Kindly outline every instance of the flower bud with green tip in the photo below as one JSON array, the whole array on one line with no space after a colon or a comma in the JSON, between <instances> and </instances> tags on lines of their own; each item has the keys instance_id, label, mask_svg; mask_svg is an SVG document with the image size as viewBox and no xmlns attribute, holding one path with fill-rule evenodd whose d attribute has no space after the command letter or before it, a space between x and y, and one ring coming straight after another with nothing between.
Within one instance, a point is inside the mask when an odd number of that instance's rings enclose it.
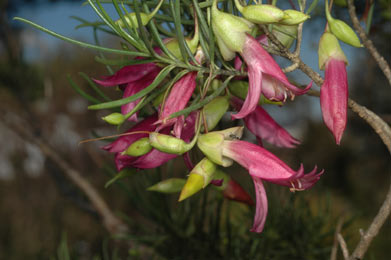
<instances>
[{"instance_id":1,"label":"flower bud with green tip","mask_svg":"<svg viewBox=\"0 0 391 260\"><path fill-rule=\"evenodd\" d=\"M275 6L266 4L252 5L242 6L239 2L239 0L235 0L235 4L238 10L242 13L243 17L250 21L254 23L261 24L275 23L281 21L284 17L288 18L290 17L286 14L280 9Z\"/></svg>"},{"instance_id":2,"label":"flower bud with green tip","mask_svg":"<svg viewBox=\"0 0 391 260\"><path fill-rule=\"evenodd\" d=\"M297 25L305 21L310 18L310 16L299 11L289 9L284 11L285 15L285 17L277 23L284 25Z\"/></svg>"},{"instance_id":3,"label":"flower bud with green tip","mask_svg":"<svg viewBox=\"0 0 391 260\"><path fill-rule=\"evenodd\" d=\"M127 155L137 157L146 154L151 151L153 147L151 145L148 137L143 137L145 138L141 138L134 142L123 152L122 151L122 155Z\"/></svg>"},{"instance_id":4,"label":"flower bud with green tip","mask_svg":"<svg viewBox=\"0 0 391 260\"><path fill-rule=\"evenodd\" d=\"M103 120L112 125L119 125L123 123L126 119L125 116L120 113L116 112L114 113L113 113L104 117L102 117L102 121Z\"/></svg>"},{"instance_id":5,"label":"flower bud with green tip","mask_svg":"<svg viewBox=\"0 0 391 260\"><path fill-rule=\"evenodd\" d=\"M221 97L217 97L210 102L206 105L204 107L202 111L207 125L208 131L213 130L226 112L228 110L229 106L228 96L219 96Z\"/></svg>"},{"instance_id":6,"label":"flower bud with green tip","mask_svg":"<svg viewBox=\"0 0 391 260\"><path fill-rule=\"evenodd\" d=\"M340 46L336 36L328 32L325 32L322 36L319 42L319 47L318 51L319 59L318 61L320 70L324 70L325 68L326 63L330 58L331 57L344 61L346 65L348 65L348 61L343 51Z\"/></svg>"},{"instance_id":7,"label":"flower bud with green tip","mask_svg":"<svg viewBox=\"0 0 391 260\"><path fill-rule=\"evenodd\" d=\"M243 18L235 16L234 15L219 11L217 7L217 0L214 0L212 8L212 28L216 38L217 43L224 60L232 60L235 56L235 52L241 52L245 43L246 33L250 33L254 25L250 22Z\"/></svg>"},{"instance_id":8,"label":"flower bud with green tip","mask_svg":"<svg viewBox=\"0 0 391 260\"><path fill-rule=\"evenodd\" d=\"M184 186L186 182L186 180L181 178L170 178L165 180L164 180L155 184L154 185L147 188L148 191L152 191L169 194L173 193L177 193L181 191Z\"/></svg>"},{"instance_id":9,"label":"flower bud with green tip","mask_svg":"<svg viewBox=\"0 0 391 260\"><path fill-rule=\"evenodd\" d=\"M183 59L178 40L177 38L168 38L163 41L166 47L173 55L179 59ZM191 39L187 37L186 36L185 41L193 55L196 51L199 43L199 33L197 16L196 15L195 24L195 28L194 35Z\"/></svg>"},{"instance_id":10,"label":"flower bud with green tip","mask_svg":"<svg viewBox=\"0 0 391 260\"><path fill-rule=\"evenodd\" d=\"M198 138L197 144L199 148L208 158L208 159L217 164L226 167L232 165L233 161L228 158L223 156L222 151L222 146L225 140L233 140L240 139L243 133L243 127L235 127L219 131L209 132L209 133L202 135Z\"/></svg>"},{"instance_id":11,"label":"flower bud with green tip","mask_svg":"<svg viewBox=\"0 0 391 260\"><path fill-rule=\"evenodd\" d=\"M204 158L194 167L190 173L186 183L183 188L179 198L179 202L191 196L207 186L211 182L213 178L214 173L216 170L216 165L208 159Z\"/></svg>"},{"instance_id":12,"label":"flower bud with green tip","mask_svg":"<svg viewBox=\"0 0 391 260\"><path fill-rule=\"evenodd\" d=\"M325 12L329 27L332 33L340 40L352 46L356 47L360 47L364 46L360 43L360 41L358 37L351 27L344 22L338 19L334 19L331 15L329 11L328 4L328 0L326 0L325 3Z\"/></svg>"},{"instance_id":13,"label":"flower bud with green tip","mask_svg":"<svg viewBox=\"0 0 391 260\"><path fill-rule=\"evenodd\" d=\"M171 154L177 154L179 155L183 154L188 151L191 150L195 143L195 141L190 142L192 143L187 143L183 140L172 136L159 133L155 132L154 132L149 135L149 139L150 145L160 151Z\"/></svg>"},{"instance_id":14,"label":"flower bud with green tip","mask_svg":"<svg viewBox=\"0 0 391 260\"><path fill-rule=\"evenodd\" d=\"M237 80L238 81L234 81L230 82L228 87L230 91L231 94L241 99L245 99L247 95L248 91L249 83L245 81L241 81ZM283 103L279 101L271 101L264 97L266 96L262 95L261 94L258 104L260 105L267 104L282 105Z\"/></svg>"},{"instance_id":15,"label":"flower bud with green tip","mask_svg":"<svg viewBox=\"0 0 391 260\"><path fill-rule=\"evenodd\" d=\"M125 22L124 24L124 20L130 28L138 28L139 26L136 13L134 13L132 12L125 15L123 18L116 21L115 22L117 25L123 28L126 27ZM150 14L148 14L141 12L139 13L142 25L144 26L148 24L148 23L158 11L160 8L163 2L163 0L161 0L157 6L155 8Z\"/></svg>"}]
</instances>

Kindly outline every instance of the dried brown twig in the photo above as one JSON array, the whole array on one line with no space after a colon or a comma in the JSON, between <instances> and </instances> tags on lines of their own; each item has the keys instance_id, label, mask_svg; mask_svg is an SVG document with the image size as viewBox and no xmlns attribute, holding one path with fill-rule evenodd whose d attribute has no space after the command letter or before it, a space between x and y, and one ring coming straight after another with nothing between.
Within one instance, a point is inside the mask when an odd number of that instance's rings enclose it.
<instances>
[{"instance_id":1,"label":"dried brown twig","mask_svg":"<svg viewBox=\"0 0 391 260\"><path fill-rule=\"evenodd\" d=\"M112 235L123 235L127 233L128 228L120 219L115 216L99 193L96 190L84 177L65 160L63 159L61 155L41 138L32 134L34 132L27 122L20 117L13 113L12 115L6 112L2 109L0 109L2 115L1 122L4 124L16 134L25 141L32 143L38 146L44 155L49 158L58 165L64 174L86 195L101 218L105 228Z\"/></svg>"}]
</instances>

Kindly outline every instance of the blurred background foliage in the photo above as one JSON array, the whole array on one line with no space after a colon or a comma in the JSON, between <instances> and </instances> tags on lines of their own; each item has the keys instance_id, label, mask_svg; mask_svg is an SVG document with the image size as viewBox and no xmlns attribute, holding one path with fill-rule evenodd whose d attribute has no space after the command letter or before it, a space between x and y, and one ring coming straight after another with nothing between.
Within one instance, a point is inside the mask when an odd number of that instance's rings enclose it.
<instances>
[{"instance_id":1,"label":"blurred background foliage","mask_svg":"<svg viewBox=\"0 0 391 260\"><path fill-rule=\"evenodd\" d=\"M349 114L348 126L340 148L335 145L330 134L319 118L298 119L314 109L313 97L301 97L299 102L284 107L291 118L282 123L302 139L302 144L295 150L285 150L267 147L294 168L302 161L308 166L316 164L326 171L319 183L309 191L292 194L278 187L267 185L270 211L263 234L249 233L254 209L240 203L224 200L219 192L211 188L182 203L176 203L178 195L164 195L145 191L147 187L168 176L184 176L188 173L180 158L167 164L159 170L137 172L105 189L104 184L115 174L111 156L100 151L101 142L78 146L78 142L91 136L92 129L102 135L113 133L113 129L104 125L100 118L105 113L86 111L88 103L70 88L66 75L71 75L75 82L87 90L87 84L77 73L82 72L94 77L106 74L105 68L94 61L95 53L59 42L54 51L33 61L26 61L24 45L27 30L19 24L11 23L11 17L20 9L41 6L44 13L47 6L67 1L0 0L0 103L9 113L28 117L34 133L44 139L94 185L111 207L130 227L129 235L120 239L111 238L103 227L95 210L81 192L64 176L56 165L45 157L36 146L23 140L0 122L0 259L262 259L329 259L337 222L343 217L342 233L351 249L359 239L359 228L366 228L380 206L390 181L391 161L385 147L372 129L353 113ZM350 96L377 113L387 122L391 124L391 96L384 77L370 56L366 54L359 57L354 64L350 64ZM370 37L388 62L391 57L389 42L391 38L390 21L390 0L376 2ZM386 259L390 251L391 224L388 220L370 248L366 259ZM248 174L238 166L229 173L253 195L253 190ZM364 1L356 1L359 14L364 12ZM303 50L316 55L317 39L313 39L313 49ZM307 30L320 30L316 23ZM114 44L112 39L101 39L108 44ZM341 15L347 16L346 9L340 9Z\"/></svg>"}]
</instances>

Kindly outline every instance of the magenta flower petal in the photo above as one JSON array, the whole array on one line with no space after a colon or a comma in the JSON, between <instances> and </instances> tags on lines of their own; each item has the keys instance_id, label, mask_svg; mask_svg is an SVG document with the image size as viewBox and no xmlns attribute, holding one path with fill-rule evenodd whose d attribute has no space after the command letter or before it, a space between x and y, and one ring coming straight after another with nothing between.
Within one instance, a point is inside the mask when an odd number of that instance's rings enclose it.
<instances>
[{"instance_id":1,"label":"magenta flower petal","mask_svg":"<svg viewBox=\"0 0 391 260\"><path fill-rule=\"evenodd\" d=\"M310 187L319 179L323 171L316 173L316 168L308 174L304 174L302 165L298 171L293 170L276 156L265 149L254 144L243 141L224 141L223 155L234 160L247 169L248 169L251 176L260 178L263 180L282 185L291 187L298 190L299 185L303 189Z\"/></svg>"},{"instance_id":2,"label":"magenta flower petal","mask_svg":"<svg viewBox=\"0 0 391 260\"><path fill-rule=\"evenodd\" d=\"M244 121L247 128L256 136L258 141L264 140L279 147L293 148L301 142L293 137L270 116L261 106L257 106L255 110L244 118ZM235 108L239 109L242 103L240 99L233 97L231 100ZM262 141L260 144L262 145Z\"/></svg>"},{"instance_id":3,"label":"magenta flower petal","mask_svg":"<svg viewBox=\"0 0 391 260\"><path fill-rule=\"evenodd\" d=\"M160 115L159 116L159 120L157 123L163 124L158 128L161 128L175 124L178 119L177 118L167 119L171 114L179 111L186 107L187 104L191 97L196 86L196 80L197 72L190 72L185 75L176 82L172 88L168 97L165 102Z\"/></svg>"},{"instance_id":4,"label":"magenta flower petal","mask_svg":"<svg viewBox=\"0 0 391 260\"><path fill-rule=\"evenodd\" d=\"M249 87L247 96L239 112L236 114L231 115L232 120L233 119L240 119L245 117L253 111L254 111L258 103L261 94L262 80L262 72L257 69L253 66L249 66L248 69L249 83Z\"/></svg>"},{"instance_id":5,"label":"magenta flower petal","mask_svg":"<svg viewBox=\"0 0 391 260\"><path fill-rule=\"evenodd\" d=\"M155 70L161 70L158 66L153 63L147 63L143 64L139 64L126 66L117 71L114 75L108 76L100 80L94 79L94 83L95 82L100 85L105 86L114 86L122 84L124 84L136 81L141 79L142 78Z\"/></svg>"},{"instance_id":6,"label":"magenta flower petal","mask_svg":"<svg viewBox=\"0 0 391 260\"><path fill-rule=\"evenodd\" d=\"M265 189L261 179L256 177L251 178L253 179L255 189L256 199L256 210L253 223L253 226L251 230L253 232L261 233L263 230L265 224L268 211L268 203Z\"/></svg>"},{"instance_id":7,"label":"magenta flower petal","mask_svg":"<svg viewBox=\"0 0 391 260\"><path fill-rule=\"evenodd\" d=\"M133 95L137 93L143 89L147 87L152 83L159 72L160 71L154 70L144 77L136 81L128 83L124 91L123 98L125 98ZM141 98L139 99L129 103L122 106L121 107L121 113L125 115L128 113L140 102ZM137 121L137 113L135 113L127 120L132 121Z\"/></svg>"},{"instance_id":8,"label":"magenta flower petal","mask_svg":"<svg viewBox=\"0 0 391 260\"><path fill-rule=\"evenodd\" d=\"M344 131L346 127L347 119L348 84L347 81L347 77L345 61L333 58L331 58L326 62L325 75L325 79L320 92L320 101L323 119L326 125L333 134L336 142L339 145Z\"/></svg>"}]
</instances>

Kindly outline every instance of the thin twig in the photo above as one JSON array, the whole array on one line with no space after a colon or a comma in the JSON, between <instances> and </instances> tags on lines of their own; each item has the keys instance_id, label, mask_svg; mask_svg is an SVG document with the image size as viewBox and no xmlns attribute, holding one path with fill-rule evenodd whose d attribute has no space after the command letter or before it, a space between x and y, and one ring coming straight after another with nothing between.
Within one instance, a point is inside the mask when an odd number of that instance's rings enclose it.
<instances>
[{"instance_id":1,"label":"thin twig","mask_svg":"<svg viewBox=\"0 0 391 260\"><path fill-rule=\"evenodd\" d=\"M340 234L342 228L343 222L343 217L342 217L338 220L337 224L334 237L334 241L330 257L330 260L337 260L338 244L338 234Z\"/></svg>"},{"instance_id":2,"label":"thin twig","mask_svg":"<svg viewBox=\"0 0 391 260\"><path fill-rule=\"evenodd\" d=\"M382 55L381 56L371 40L370 40L366 34L364 29L361 26L356 14L355 7L353 1L354 0L349 0L347 1L348 5L349 15L350 15L353 25L353 26L357 32L363 43L363 44L373 57L384 74L388 80L390 87L391 85L391 70L389 65Z\"/></svg>"},{"instance_id":3,"label":"thin twig","mask_svg":"<svg viewBox=\"0 0 391 260\"><path fill-rule=\"evenodd\" d=\"M383 203L378 213L370 225L367 231L363 233L360 240L358 244L351 255L350 260L356 260L363 259L363 257L366 252L372 241L376 236L386 220L390 216L391 210L391 185L390 186L386 198Z\"/></svg>"},{"instance_id":4,"label":"thin twig","mask_svg":"<svg viewBox=\"0 0 391 260\"><path fill-rule=\"evenodd\" d=\"M45 156L49 158L58 165L65 175L86 195L102 219L105 227L108 232L113 235L121 235L126 234L128 228L123 222L114 215L104 200L92 185L76 170L66 161L62 157L61 155L41 138L32 134L31 127L29 127L27 122L20 123L23 121L19 116L12 114L13 120L11 119L11 115L9 114L2 118L1 122L3 123L21 138L26 141L37 145ZM4 116L6 111L1 111Z\"/></svg>"},{"instance_id":5,"label":"thin twig","mask_svg":"<svg viewBox=\"0 0 391 260\"><path fill-rule=\"evenodd\" d=\"M343 254L344 259L347 260L349 259L349 253L346 242L345 241L342 235L339 233L338 235L337 233L337 238Z\"/></svg>"}]
</instances>

